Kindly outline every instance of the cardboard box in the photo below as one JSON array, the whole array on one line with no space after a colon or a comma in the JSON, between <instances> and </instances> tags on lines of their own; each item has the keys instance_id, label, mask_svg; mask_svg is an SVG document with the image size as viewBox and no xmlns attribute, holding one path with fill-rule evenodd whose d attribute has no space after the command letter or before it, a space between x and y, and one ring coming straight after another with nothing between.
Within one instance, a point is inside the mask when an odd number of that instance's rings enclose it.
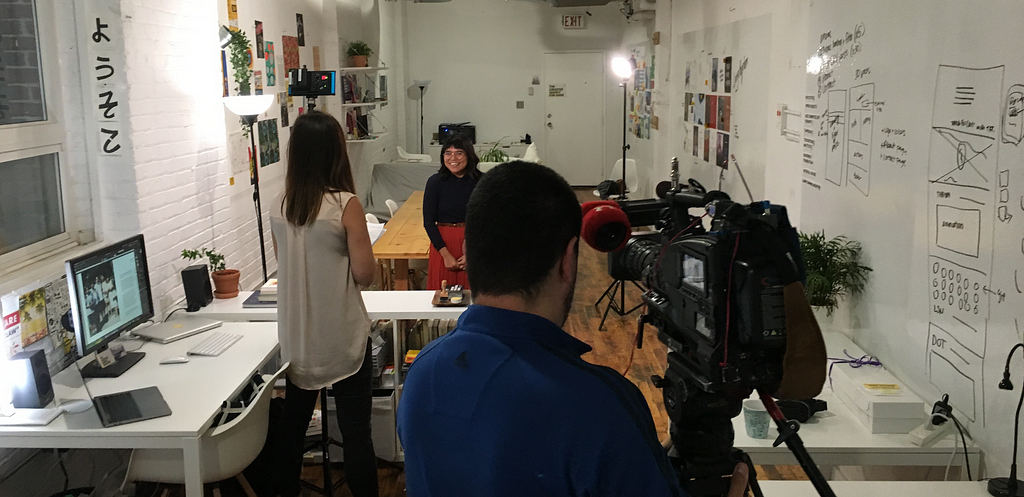
<instances>
[{"instance_id":1,"label":"cardboard box","mask_svg":"<svg viewBox=\"0 0 1024 497\"><path fill-rule=\"evenodd\" d=\"M847 364L835 364L831 370L831 388L850 410L872 433L883 434L907 434L926 418L925 403L916 395L903 386L894 376L882 367L876 366L862 366L856 369Z\"/></svg>"}]
</instances>

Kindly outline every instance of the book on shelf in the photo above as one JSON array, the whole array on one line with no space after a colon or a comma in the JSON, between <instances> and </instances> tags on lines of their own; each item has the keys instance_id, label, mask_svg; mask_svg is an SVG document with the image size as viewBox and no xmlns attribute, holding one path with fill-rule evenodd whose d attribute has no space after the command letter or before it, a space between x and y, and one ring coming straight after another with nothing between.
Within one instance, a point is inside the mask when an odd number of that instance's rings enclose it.
<instances>
[{"instance_id":1,"label":"book on shelf","mask_svg":"<svg viewBox=\"0 0 1024 497\"><path fill-rule=\"evenodd\" d=\"M278 287L278 282L277 278L271 278L260 288L258 300L262 302L276 302L278 293L277 291Z\"/></svg>"}]
</instances>

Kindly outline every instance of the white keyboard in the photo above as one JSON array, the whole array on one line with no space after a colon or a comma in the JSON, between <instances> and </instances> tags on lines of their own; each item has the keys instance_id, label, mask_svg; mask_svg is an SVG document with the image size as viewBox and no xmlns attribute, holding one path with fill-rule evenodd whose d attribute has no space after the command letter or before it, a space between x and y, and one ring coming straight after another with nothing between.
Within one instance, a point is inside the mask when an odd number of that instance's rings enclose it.
<instances>
[{"instance_id":1,"label":"white keyboard","mask_svg":"<svg viewBox=\"0 0 1024 497\"><path fill-rule=\"evenodd\" d=\"M59 408L42 408L40 409L14 409L14 414L10 416L4 416L0 415L0 426L43 426L48 424L59 415L63 413L63 410Z\"/></svg>"},{"instance_id":2,"label":"white keyboard","mask_svg":"<svg viewBox=\"0 0 1024 497\"><path fill-rule=\"evenodd\" d=\"M242 335L219 332L212 332L210 336L198 344L188 351L188 355L214 356L218 356L233 345L237 341L242 338Z\"/></svg>"}]
</instances>

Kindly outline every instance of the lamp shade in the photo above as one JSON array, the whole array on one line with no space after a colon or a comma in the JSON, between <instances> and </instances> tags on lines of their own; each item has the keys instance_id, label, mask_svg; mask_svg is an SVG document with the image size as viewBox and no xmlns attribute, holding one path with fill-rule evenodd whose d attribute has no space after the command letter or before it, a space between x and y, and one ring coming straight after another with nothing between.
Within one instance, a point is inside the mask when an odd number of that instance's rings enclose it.
<instances>
[{"instance_id":1,"label":"lamp shade","mask_svg":"<svg viewBox=\"0 0 1024 497\"><path fill-rule=\"evenodd\" d=\"M414 80L414 84L419 87L424 88L424 89L430 84L431 80L428 79L424 80L416 79L418 80Z\"/></svg>"},{"instance_id":2,"label":"lamp shade","mask_svg":"<svg viewBox=\"0 0 1024 497\"><path fill-rule=\"evenodd\" d=\"M221 49L225 49L230 43L232 38L232 34L228 27L222 25L219 29L219 43Z\"/></svg>"},{"instance_id":3,"label":"lamp shade","mask_svg":"<svg viewBox=\"0 0 1024 497\"><path fill-rule=\"evenodd\" d=\"M612 69L615 75L623 79L629 78L632 74L632 67L628 60L622 57L615 57L612 61Z\"/></svg>"},{"instance_id":4,"label":"lamp shade","mask_svg":"<svg viewBox=\"0 0 1024 497\"><path fill-rule=\"evenodd\" d=\"M268 94L266 95L256 95L234 96L224 97L223 101L226 107L235 114L241 116L255 116L264 112L270 107L274 99L274 94Z\"/></svg>"}]
</instances>

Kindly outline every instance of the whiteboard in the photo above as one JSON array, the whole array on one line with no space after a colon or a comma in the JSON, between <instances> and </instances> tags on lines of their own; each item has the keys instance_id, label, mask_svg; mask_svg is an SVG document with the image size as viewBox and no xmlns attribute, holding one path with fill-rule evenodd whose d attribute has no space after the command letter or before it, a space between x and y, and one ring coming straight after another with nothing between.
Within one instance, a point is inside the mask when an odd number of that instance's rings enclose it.
<instances>
[{"instance_id":1,"label":"whiteboard","mask_svg":"<svg viewBox=\"0 0 1024 497\"><path fill-rule=\"evenodd\" d=\"M1022 339L1024 291L1024 153L1020 145L1024 130L1024 36L1019 35L1019 20L1024 18L1024 2L982 0L967 2L943 0L880 1L812 0L810 10L803 145L801 231L825 230L827 237L843 234L864 244L866 263L873 268L865 296L852 306L848 322L852 338L930 404L947 392L958 415L1002 475L1010 458L1014 410L1019 394L996 389L1010 347ZM1024 361L1016 360L1011 370L1019 388L1024 387Z\"/></svg>"},{"instance_id":2,"label":"whiteboard","mask_svg":"<svg viewBox=\"0 0 1024 497\"><path fill-rule=\"evenodd\" d=\"M715 27L674 35L672 49L670 108L674 136L680 137L669 144L670 155L679 158L681 177L698 179L707 189L721 189L737 200L749 201L737 168L738 163L755 200L764 199L764 182L768 96L768 50L771 28L771 15L763 15Z\"/></svg>"}]
</instances>

